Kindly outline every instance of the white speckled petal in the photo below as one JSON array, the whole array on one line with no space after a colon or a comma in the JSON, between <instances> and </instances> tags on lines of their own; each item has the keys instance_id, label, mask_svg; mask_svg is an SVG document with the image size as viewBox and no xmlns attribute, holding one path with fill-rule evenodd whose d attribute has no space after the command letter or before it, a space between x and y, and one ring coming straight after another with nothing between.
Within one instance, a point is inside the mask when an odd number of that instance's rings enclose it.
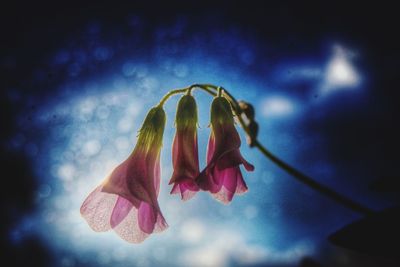
<instances>
[{"instance_id":1,"label":"white speckled petal","mask_svg":"<svg viewBox=\"0 0 400 267\"><path fill-rule=\"evenodd\" d=\"M81 207L80 212L89 225L94 231L101 232L107 231L111 229L110 221L112 212L118 197L117 195L108 193L102 192L102 185L100 185L88 196L84 202Z\"/></svg>"},{"instance_id":2,"label":"white speckled petal","mask_svg":"<svg viewBox=\"0 0 400 267\"><path fill-rule=\"evenodd\" d=\"M134 206L129 212L127 216L113 229L120 237L128 242L133 243L140 243L144 241L149 235L140 230L138 223L138 211Z\"/></svg>"}]
</instances>

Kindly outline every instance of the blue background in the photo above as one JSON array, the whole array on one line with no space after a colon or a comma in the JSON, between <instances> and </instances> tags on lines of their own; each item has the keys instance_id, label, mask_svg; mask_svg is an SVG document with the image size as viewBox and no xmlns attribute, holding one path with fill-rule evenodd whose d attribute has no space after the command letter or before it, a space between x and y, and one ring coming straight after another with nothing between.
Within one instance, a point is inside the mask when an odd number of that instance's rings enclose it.
<instances>
[{"instance_id":1,"label":"blue background","mask_svg":"<svg viewBox=\"0 0 400 267\"><path fill-rule=\"evenodd\" d=\"M170 228L166 232L152 235L140 245L126 243L112 232L99 234L92 231L80 215L79 208L85 197L116 165L127 157L135 145L137 132L147 111L168 91L195 83L210 83L225 87L237 98L253 103L260 127L259 140L279 157L320 182L374 209L381 209L398 203L398 196L372 192L368 184L378 179L397 176L398 122L399 96L394 82L399 56L394 38L396 25L390 9L354 4L281 4L267 5L224 2L207 5L174 3L164 4L151 2L144 4L74 4L13 6L3 11L2 22L5 37L0 59L2 77L2 160L4 164L2 196L2 209L5 215L2 225L3 251L11 260L11 266L23 266L28 261L35 266L308 266L311 262L336 266L365 266L365 258L334 247L325 240L327 236L360 216L302 185L246 144L243 131L238 127L243 140L241 150L245 158L256 166L253 173L242 172L250 190L244 196L235 196L230 206L221 205L204 192L187 202L181 202L177 196L170 196L168 182L171 175L171 147L174 131L173 123L178 96L170 99L165 106L168 117L162 153L162 180L159 202ZM194 91L199 107L199 149L201 167L205 167L205 156L208 137L209 109L212 98L200 91ZM380 14L387 14L382 20L372 19Z\"/></svg>"}]
</instances>

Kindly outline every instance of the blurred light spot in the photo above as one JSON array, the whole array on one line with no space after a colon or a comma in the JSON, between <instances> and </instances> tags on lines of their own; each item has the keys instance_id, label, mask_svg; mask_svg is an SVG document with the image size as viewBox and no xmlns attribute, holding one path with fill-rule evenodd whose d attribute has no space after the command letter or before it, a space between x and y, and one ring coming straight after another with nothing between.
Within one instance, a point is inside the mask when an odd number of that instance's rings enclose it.
<instances>
[{"instance_id":1,"label":"blurred light spot","mask_svg":"<svg viewBox=\"0 0 400 267\"><path fill-rule=\"evenodd\" d=\"M122 73L126 76L128 77L134 75L135 73L135 65L131 62L127 62L123 64L122 69Z\"/></svg>"},{"instance_id":2,"label":"blurred light spot","mask_svg":"<svg viewBox=\"0 0 400 267\"><path fill-rule=\"evenodd\" d=\"M146 67L142 65L138 65L136 68L136 75L138 78L142 78L146 76L148 72L147 68Z\"/></svg>"},{"instance_id":3,"label":"blurred light spot","mask_svg":"<svg viewBox=\"0 0 400 267\"><path fill-rule=\"evenodd\" d=\"M124 133L125 133L133 129L133 122L132 118L128 117L124 116L126 117L121 118L118 122L118 128L119 132Z\"/></svg>"},{"instance_id":4,"label":"blurred light spot","mask_svg":"<svg viewBox=\"0 0 400 267\"><path fill-rule=\"evenodd\" d=\"M117 138L116 137L115 144L116 146L119 151L123 151L127 149L127 147L128 149L130 144L129 141L126 137L121 137L121 136Z\"/></svg>"},{"instance_id":5,"label":"blurred light spot","mask_svg":"<svg viewBox=\"0 0 400 267\"><path fill-rule=\"evenodd\" d=\"M198 220L190 219L192 220L186 220L184 224L182 225L181 230L181 235L183 240L189 243L198 243L202 238L205 232L205 229L203 224Z\"/></svg>"},{"instance_id":6,"label":"blurred light spot","mask_svg":"<svg viewBox=\"0 0 400 267\"><path fill-rule=\"evenodd\" d=\"M58 177L63 180L65 181L69 181L73 180L75 173L75 167L71 164L65 164L61 166L60 166L58 170Z\"/></svg>"},{"instance_id":7,"label":"blurred light spot","mask_svg":"<svg viewBox=\"0 0 400 267\"><path fill-rule=\"evenodd\" d=\"M352 65L350 61L350 57L349 52L340 46L334 46L334 52L333 56L329 62L326 70L325 79L325 85L328 89L332 88L353 87L359 85L361 79L359 75L355 69Z\"/></svg>"},{"instance_id":8,"label":"blurred light spot","mask_svg":"<svg viewBox=\"0 0 400 267\"><path fill-rule=\"evenodd\" d=\"M143 88L148 90L152 90L156 89L159 85L159 83L157 79L153 77L148 77L144 79L143 78L142 84Z\"/></svg>"},{"instance_id":9,"label":"blurred light spot","mask_svg":"<svg viewBox=\"0 0 400 267\"><path fill-rule=\"evenodd\" d=\"M78 109L82 116L83 115L91 115L96 107L97 104L94 98L87 98L80 102L78 106Z\"/></svg>"},{"instance_id":10,"label":"blurred light spot","mask_svg":"<svg viewBox=\"0 0 400 267\"><path fill-rule=\"evenodd\" d=\"M103 105L101 106L99 106L96 111L96 114L99 119L107 119L109 115L110 112L108 107Z\"/></svg>"},{"instance_id":11,"label":"blurred light spot","mask_svg":"<svg viewBox=\"0 0 400 267\"><path fill-rule=\"evenodd\" d=\"M183 64L180 64L176 65L174 69L174 73L177 77L182 78L187 76L189 70L187 66Z\"/></svg>"},{"instance_id":12,"label":"blurred light spot","mask_svg":"<svg viewBox=\"0 0 400 267\"><path fill-rule=\"evenodd\" d=\"M274 116L283 116L291 114L294 110L294 106L292 102L288 99L284 97L276 96L272 97L270 97L265 99L262 103L262 114L267 117Z\"/></svg>"},{"instance_id":13,"label":"blurred light spot","mask_svg":"<svg viewBox=\"0 0 400 267\"><path fill-rule=\"evenodd\" d=\"M97 154L101 149L101 145L99 141L97 140L91 140L87 142L86 142L84 146L83 147L82 151L85 156L92 156Z\"/></svg>"}]
</instances>

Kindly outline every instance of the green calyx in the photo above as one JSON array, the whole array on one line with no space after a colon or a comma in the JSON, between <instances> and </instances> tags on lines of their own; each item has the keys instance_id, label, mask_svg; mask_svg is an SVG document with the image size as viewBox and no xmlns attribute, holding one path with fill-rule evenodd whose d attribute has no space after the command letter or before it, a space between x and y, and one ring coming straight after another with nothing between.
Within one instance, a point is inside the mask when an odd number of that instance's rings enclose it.
<instances>
[{"instance_id":1,"label":"green calyx","mask_svg":"<svg viewBox=\"0 0 400 267\"><path fill-rule=\"evenodd\" d=\"M185 95L179 100L177 108L175 123L177 129L196 128L197 126L198 119L197 106L194 97L188 94L186 95Z\"/></svg>"},{"instance_id":2,"label":"green calyx","mask_svg":"<svg viewBox=\"0 0 400 267\"><path fill-rule=\"evenodd\" d=\"M149 151L153 147L160 149L162 145L162 141L166 120L166 115L164 109L158 106L152 108L148 113L145 119L139 132L137 147L145 148L145 151Z\"/></svg>"},{"instance_id":3,"label":"green calyx","mask_svg":"<svg viewBox=\"0 0 400 267\"><path fill-rule=\"evenodd\" d=\"M221 124L227 123L232 124L234 123L233 115L231 106L228 100L221 96L217 96L219 97L215 97L212 103L211 108L211 124L214 126Z\"/></svg>"}]
</instances>

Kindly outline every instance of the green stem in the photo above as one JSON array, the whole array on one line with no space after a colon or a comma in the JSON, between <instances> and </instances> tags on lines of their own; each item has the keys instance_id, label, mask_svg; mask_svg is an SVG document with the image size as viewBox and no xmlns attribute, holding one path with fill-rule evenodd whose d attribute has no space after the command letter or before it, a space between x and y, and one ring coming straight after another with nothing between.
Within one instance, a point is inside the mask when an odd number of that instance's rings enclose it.
<instances>
[{"instance_id":1,"label":"green stem","mask_svg":"<svg viewBox=\"0 0 400 267\"><path fill-rule=\"evenodd\" d=\"M163 106L166 101L172 96L176 94L185 93L185 92L189 94L190 94L191 90L194 89L201 89L213 96L216 96L217 94L211 90L206 86L201 84L194 84L187 87L180 89L174 89L170 91L165 95L163 97L160 101L158 105L159 107Z\"/></svg>"},{"instance_id":2,"label":"green stem","mask_svg":"<svg viewBox=\"0 0 400 267\"><path fill-rule=\"evenodd\" d=\"M299 181L305 184L313 189L330 198L350 209L364 215L369 215L374 213L374 211L354 201L349 198L334 191L326 186L319 183L289 165L274 155L255 139L254 146L258 148L261 152L265 156Z\"/></svg>"},{"instance_id":3,"label":"green stem","mask_svg":"<svg viewBox=\"0 0 400 267\"><path fill-rule=\"evenodd\" d=\"M213 91L214 90L208 88L209 86L205 84L194 84L193 86L198 89L201 89L213 96L216 96L217 94L217 93ZM216 88L215 90L217 90Z\"/></svg>"},{"instance_id":4,"label":"green stem","mask_svg":"<svg viewBox=\"0 0 400 267\"><path fill-rule=\"evenodd\" d=\"M160 101L158 105L160 107L162 107L167 100L173 95L181 93L183 93L189 90L190 87L186 87L188 88L179 89L175 89L170 91L165 95L163 97Z\"/></svg>"},{"instance_id":5,"label":"green stem","mask_svg":"<svg viewBox=\"0 0 400 267\"><path fill-rule=\"evenodd\" d=\"M340 204L354 211L366 215L374 214L374 211L362 205L343 195L338 193L324 185L323 185L289 165L277 157L264 147L258 140L254 140L254 146L258 148L262 154L299 181L322 194L330 198ZM242 111L237 101L226 89L210 84L194 84L185 88L172 90L163 97L158 105L161 106L173 95L185 92L189 94L192 89L201 89L213 96L216 96L221 93L227 97L231 104L240 124L248 136L250 136L250 129L249 129L241 116Z\"/></svg>"},{"instance_id":6,"label":"green stem","mask_svg":"<svg viewBox=\"0 0 400 267\"><path fill-rule=\"evenodd\" d=\"M340 204L356 212L360 213L364 215L369 215L374 213L374 211L333 190L324 185L323 185L289 165L277 157L264 147L258 140L254 140L254 146L258 148L264 156L265 156L299 181L322 194L330 198ZM250 137L250 130L245 123L241 115L242 111L236 99L225 89L221 87L223 90L224 95L226 95L228 99L231 103L235 113L242 127L248 136ZM209 84L205 86L218 90L219 87Z\"/></svg>"}]
</instances>

